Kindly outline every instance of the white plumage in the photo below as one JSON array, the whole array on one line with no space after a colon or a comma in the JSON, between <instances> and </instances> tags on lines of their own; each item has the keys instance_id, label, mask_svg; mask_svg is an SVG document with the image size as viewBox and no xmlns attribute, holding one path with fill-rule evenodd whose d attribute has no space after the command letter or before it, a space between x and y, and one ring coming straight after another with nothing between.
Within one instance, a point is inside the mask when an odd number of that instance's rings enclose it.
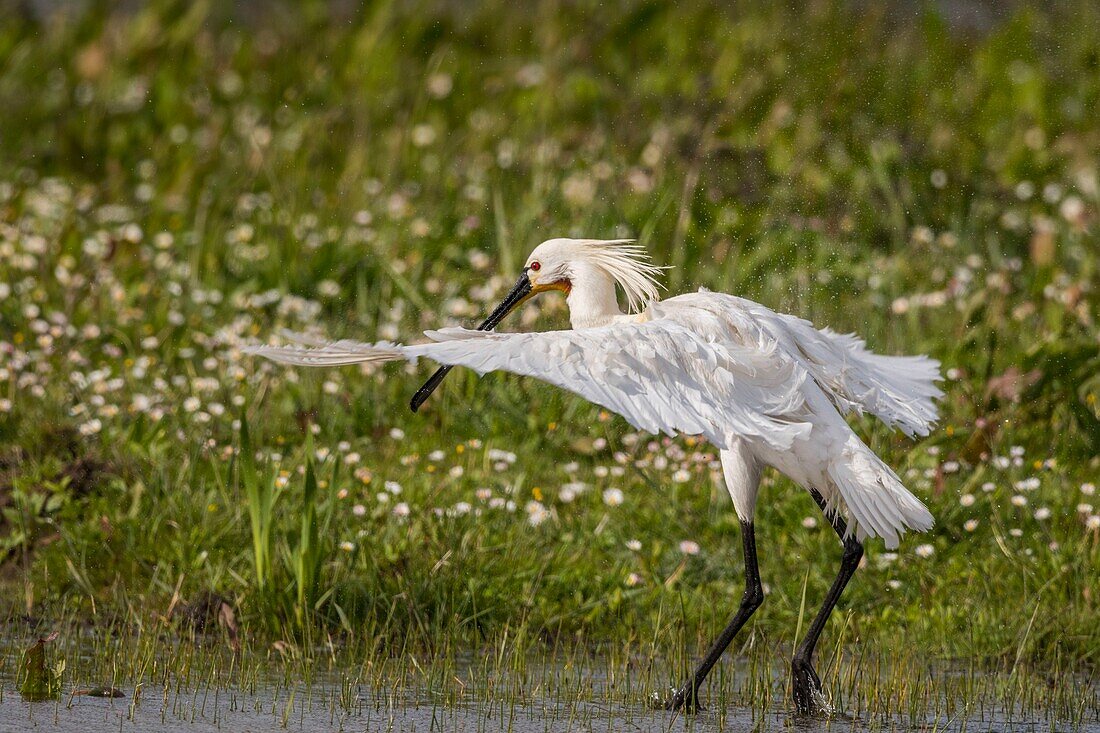
<instances>
[{"instance_id":1,"label":"white plumage","mask_svg":"<svg viewBox=\"0 0 1100 733\"><path fill-rule=\"evenodd\" d=\"M624 241L550 240L534 250L524 271L532 293L554 288L567 292L573 329L535 333L500 333L451 328L425 333L433 342L415 345L342 341L320 346L254 346L246 351L284 363L303 366L334 366L425 357L442 364L470 367L480 373L501 370L537 378L573 392L619 414L637 428L653 433L702 435L720 449L727 484L741 520L752 522L761 466L771 465L807 489L816 490L826 502L827 511L847 517L847 532L859 538L882 537L892 549L905 529L928 530L934 522L926 507L903 486L898 476L861 441L841 415L867 412L911 436L927 434L937 417L939 362L925 356L897 357L873 354L855 335L842 335L736 296L704 291L656 301L655 269L644 260L644 252ZM633 306L650 299L642 312L621 314L615 296L616 283L625 290Z\"/></svg>"}]
</instances>

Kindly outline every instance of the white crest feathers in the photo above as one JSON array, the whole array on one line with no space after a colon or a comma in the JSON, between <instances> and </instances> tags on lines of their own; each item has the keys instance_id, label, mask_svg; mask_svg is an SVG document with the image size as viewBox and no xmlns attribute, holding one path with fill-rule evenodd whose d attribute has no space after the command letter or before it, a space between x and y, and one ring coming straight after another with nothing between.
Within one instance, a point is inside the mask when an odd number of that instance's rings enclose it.
<instances>
[{"instance_id":1,"label":"white crest feathers","mask_svg":"<svg viewBox=\"0 0 1100 733\"><path fill-rule=\"evenodd\" d=\"M649 255L644 248L632 239L606 240L586 240L574 240L580 246L579 253L585 260L599 267L615 280L622 289L626 297L628 310L632 313L640 313L652 302L659 300L661 286L657 278L666 267L651 265Z\"/></svg>"}]
</instances>

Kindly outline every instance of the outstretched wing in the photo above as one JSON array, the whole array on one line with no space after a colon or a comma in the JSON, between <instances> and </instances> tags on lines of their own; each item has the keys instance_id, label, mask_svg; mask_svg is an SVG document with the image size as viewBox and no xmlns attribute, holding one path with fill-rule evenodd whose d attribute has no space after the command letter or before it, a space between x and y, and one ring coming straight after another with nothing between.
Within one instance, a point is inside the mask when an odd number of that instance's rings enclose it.
<instances>
[{"instance_id":1,"label":"outstretched wing","mask_svg":"<svg viewBox=\"0 0 1100 733\"><path fill-rule=\"evenodd\" d=\"M839 334L829 329L818 329L808 321L791 315L777 313L758 303L723 294L701 293L690 296L709 310L721 309L744 341L776 344L785 355L799 363L825 392L841 413L868 411L891 427L897 427L910 436L927 435L939 417L934 401L944 394L935 384L941 380L940 362L926 356L888 356L876 354L868 350L864 341L853 334Z\"/></svg>"},{"instance_id":2,"label":"outstretched wing","mask_svg":"<svg viewBox=\"0 0 1100 733\"><path fill-rule=\"evenodd\" d=\"M808 435L811 425L797 417L803 407L805 371L772 348L747 347L667 318L642 323L616 324L599 328L531 333L499 333L450 328L426 334L436 342L409 346L341 341L319 348L253 346L246 351L285 363L308 366L327 366L426 357L443 364L465 366L481 373L498 370L534 377L568 390L623 416L636 428L650 432L701 434L718 447L729 446L737 436L759 439L779 450L787 450L795 439Z\"/></svg>"}]
</instances>

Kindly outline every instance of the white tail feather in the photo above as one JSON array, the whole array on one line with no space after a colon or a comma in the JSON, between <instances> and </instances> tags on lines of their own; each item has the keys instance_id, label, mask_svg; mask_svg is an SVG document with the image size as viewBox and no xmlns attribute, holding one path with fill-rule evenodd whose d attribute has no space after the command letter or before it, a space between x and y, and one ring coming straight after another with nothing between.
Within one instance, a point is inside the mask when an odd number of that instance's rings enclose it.
<instances>
[{"instance_id":1,"label":"white tail feather","mask_svg":"<svg viewBox=\"0 0 1100 733\"><path fill-rule=\"evenodd\" d=\"M901 534L908 529L926 531L934 525L934 518L924 504L906 489L892 469L874 454L854 433L848 439L843 450L829 463L828 474L836 490L828 500L827 511L835 511L838 498L843 500L849 515L849 533L854 532L859 539L867 537L882 537L888 550L897 548Z\"/></svg>"}]
</instances>

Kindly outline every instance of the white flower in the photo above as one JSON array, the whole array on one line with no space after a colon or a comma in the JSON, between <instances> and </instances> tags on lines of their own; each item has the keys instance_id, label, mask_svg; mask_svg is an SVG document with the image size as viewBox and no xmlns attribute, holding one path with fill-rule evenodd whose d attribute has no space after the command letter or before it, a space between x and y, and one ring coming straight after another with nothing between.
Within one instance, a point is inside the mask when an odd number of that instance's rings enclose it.
<instances>
[{"instance_id":1,"label":"white flower","mask_svg":"<svg viewBox=\"0 0 1100 733\"><path fill-rule=\"evenodd\" d=\"M1028 502L1027 498L1021 495L1015 495L1011 498L1011 502L1014 506L1021 507L1026 506Z\"/></svg>"},{"instance_id":2,"label":"white flower","mask_svg":"<svg viewBox=\"0 0 1100 733\"><path fill-rule=\"evenodd\" d=\"M359 517L363 516L368 512L365 506L361 504L355 504L352 509L353 515Z\"/></svg>"},{"instance_id":3,"label":"white flower","mask_svg":"<svg viewBox=\"0 0 1100 733\"><path fill-rule=\"evenodd\" d=\"M389 435L392 440L397 441L403 440L405 437L405 433L402 429L394 427L389 431Z\"/></svg>"},{"instance_id":4,"label":"white flower","mask_svg":"<svg viewBox=\"0 0 1100 733\"><path fill-rule=\"evenodd\" d=\"M566 178L561 185L562 195L569 203L580 206L585 205L590 203L595 195L596 191L596 182L590 178L586 176L578 174L573 174Z\"/></svg>"},{"instance_id":5,"label":"white flower","mask_svg":"<svg viewBox=\"0 0 1100 733\"><path fill-rule=\"evenodd\" d=\"M995 490L996 486L993 482L984 482L981 487L983 492L989 493Z\"/></svg>"},{"instance_id":6,"label":"white flower","mask_svg":"<svg viewBox=\"0 0 1100 733\"><path fill-rule=\"evenodd\" d=\"M968 532L973 532L977 527L979 523L977 519L969 519L963 525L964 529Z\"/></svg>"},{"instance_id":7,"label":"white flower","mask_svg":"<svg viewBox=\"0 0 1100 733\"><path fill-rule=\"evenodd\" d=\"M437 462L442 461L446 455L444 451L437 449L429 453L428 457L430 461Z\"/></svg>"},{"instance_id":8,"label":"white flower","mask_svg":"<svg viewBox=\"0 0 1100 733\"><path fill-rule=\"evenodd\" d=\"M498 449L489 449L487 452L487 456L490 461L499 462L505 462L509 464L514 464L517 458L515 453Z\"/></svg>"},{"instance_id":9,"label":"white flower","mask_svg":"<svg viewBox=\"0 0 1100 733\"><path fill-rule=\"evenodd\" d=\"M1096 489L1094 484L1090 482L1084 483L1080 486L1080 490L1082 494L1089 495L1093 495Z\"/></svg>"},{"instance_id":10,"label":"white flower","mask_svg":"<svg viewBox=\"0 0 1100 733\"><path fill-rule=\"evenodd\" d=\"M630 572L625 580L626 586L633 587L638 585L643 581L640 575L634 572Z\"/></svg>"},{"instance_id":11,"label":"white flower","mask_svg":"<svg viewBox=\"0 0 1100 733\"><path fill-rule=\"evenodd\" d=\"M899 589L903 585L899 580L895 579L890 579L892 580L887 581L887 585L891 590L895 590Z\"/></svg>"},{"instance_id":12,"label":"white flower","mask_svg":"<svg viewBox=\"0 0 1100 733\"><path fill-rule=\"evenodd\" d=\"M410 513L410 509L407 503L402 502L394 505L392 512L395 516L400 517L407 517Z\"/></svg>"},{"instance_id":13,"label":"white flower","mask_svg":"<svg viewBox=\"0 0 1100 733\"><path fill-rule=\"evenodd\" d=\"M672 478L674 482L679 483L683 483L687 482L690 478L690 472L685 469L679 469L673 473Z\"/></svg>"},{"instance_id":14,"label":"white flower","mask_svg":"<svg viewBox=\"0 0 1100 733\"><path fill-rule=\"evenodd\" d=\"M143 234L142 229L136 224L131 222L124 225L120 231L123 239L135 244L141 241Z\"/></svg>"},{"instance_id":15,"label":"white flower","mask_svg":"<svg viewBox=\"0 0 1100 733\"><path fill-rule=\"evenodd\" d=\"M357 452L351 452L346 455L344 460L347 465L353 465L357 464L361 459L361 455Z\"/></svg>"},{"instance_id":16,"label":"white flower","mask_svg":"<svg viewBox=\"0 0 1100 733\"><path fill-rule=\"evenodd\" d=\"M342 541L339 546L340 549L346 552L352 552L355 548L355 544L349 541Z\"/></svg>"},{"instance_id":17,"label":"white flower","mask_svg":"<svg viewBox=\"0 0 1100 733\"><path fill-rule=\"evenodd\" d=\"M680 552L686 555L697 555L701 549L699 544L690 540L684 540L679 543L679 548Z\"/></svg>"},{"instance_id":18,"label":"white flower","mask_svg":"<svg viewBox=\"0 0 1100 733\"><path fill-rule=\"evenodd\" d=\"M412 133L412 140L414 145L418 147L425 147L430 145L436 140L436 132L432 126L427 124L421 124L414 127Z\"/></svg>"},{"instance_id":19,"label":"white flower","mask_svg":"<svg viewBox=\"0 0 1100 733\"><path fill-rule=\"evenodd\" d=\"M85 436L90 436L99 432L102 428L102 424L100 420L95 417L79 426L79 432Z\"/></svg>"},{"instance_id":20,"label":"white flower","mask_svg":"<svg viewBox=\"0 0 1100 733\"><path fill-rule=\"evenodd\" d=\"M627 540L625 544L628 550L636 552L641 550L642 546L641 542L635 539Z\"/></svg>"},{"instance_id":21,"label":"white flower","mask_svg":"<svg viewBox=\"0 0 1100 733\"><path fill-rule=\"evenodd\" d=\"M624 495L622 491L616 488L611 488L603 491L603 502L608 506L614 507L622 504L624 500Z\"/></svg>"},{"instance_id":22,"label":"white flower","mask_svg":"<svg viewBox=\"0 0 1100 733\"><path fill-rule=\"evenodd\" d=\"M1069 196L1061 202L1059 210L1064 219L1072 223L1078 221L1083 217L1085 209L1084 204L1080 198L1076 196Z\"/></svg>"},{"instance_id":23,"label":"white flower","mask_svg":"<svg viewBox=\"0 0 1100 733\"><path fill-rule=\"evenodd\" d=\"M923 544L916 547L914 551L917 556L924 558L932 557L936 549L930 544Z\"/></svg>"},{"instance_id":24,"label":"white flower","mask_svg":"<svg viewBox=\"0 0 1100 733\"><path fill-rule=\"evenodd\" d=\"M489 500L492 495L492 490L488 488L478 488L475 493L475 495L479 500L484 501Z\"/></svg>"},{"instance_id":25,"label":"white flower","mask_svg":"<svg viewBox=\"0 0 1100 733\"><path fill-rule=\"evenodd\" d=\"M809 516L804 518L801 523L803 527L808 528L814 528L818 525L817 517Z\"/></svg>"},{"instance_id":26,"label":"white flower","mask_svg":"<svg viewBox=\"0 0 1100 733\"><path fill-rule=\"evenodd\" d=\"M532 500L526 504L525 509L528 516L528 521L531 526L538 526L550 517L550 513L540 501Z\"/></svg>"},{"instance_id":27,"label":"white flower","mask_svg":"<svg viewBox=\"0 0 1100 733\"><path fill-rule=\"evenodd\" d=\"M1039 507L1035 512L1033 517L1037 520L1042 521L1050 518L1053 512L1047 507Z\"/></svg>"},{"instance_id":28,"label":"white flower","mask_svg":"<svg viewBox=\"0 0 1100 733\"><path fill-rule=\"evenodd\" d=\"M1100 515L1090 515L1086 521L1086 527L1090 530L1095 530L1100 529Z\"/></svg>"},{"instance_id":29,"label":"white flower","mask_svg":"<svg viewBox=\"0 0 1100 733\"><path fill-rule=\"evenodd\" d=\"M397 495L402 493L402 486L397 482L388 480L384 482L384 487L386 491L392 494Z\"/></svg>"},{"instance_id":30,"label":"white flower","mask_svg":"<svg viewBox=\"0 0 1100 733\"><path fill-rule=\"evenodd\" d=\"M441 71L431 75L428 79L427 85L430 95L438 99L446 97L451 91L453 87L453 80L451 76Z\"/></svg>"},{"instance_id":31,"label":"white flower","mask_svg":"<svg viewBox=\"0 0 1100 733\"><path fill-rule=\"evenodd\" d=\"M1083 514L1091 514L1093 510L1093 505L1089 503L1081 503L1077 505L1077 512Z\"/></svg>"},{"instance_id":32,"label":"white flower","mask_svg":"<svg viewBox=\"0 0 1100 733\"><path fill-rule=\"evenodd\" d=\"M201 402L198 397L192 396L184 400L183 405L184 409L188 412L193 412L199 409Z\"/></svg>"}]
</instances>

